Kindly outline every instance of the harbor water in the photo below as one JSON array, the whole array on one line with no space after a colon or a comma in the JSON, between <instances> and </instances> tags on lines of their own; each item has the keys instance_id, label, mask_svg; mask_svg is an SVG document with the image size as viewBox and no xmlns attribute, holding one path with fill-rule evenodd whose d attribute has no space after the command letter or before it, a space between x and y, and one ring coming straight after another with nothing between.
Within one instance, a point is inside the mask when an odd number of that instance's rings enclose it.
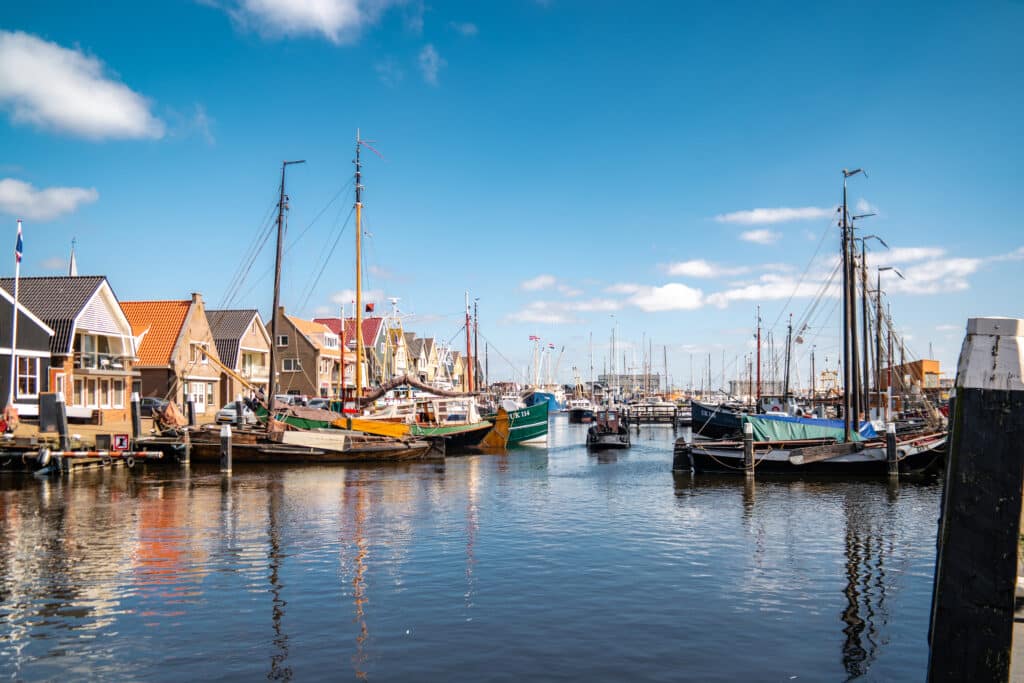
<instances>
[{"instance_id":1,"label":"harbor water","mask_svg":"<svg viewBox=\"0 0 1024 683\"><path fill-rule=\"evenodd\" d=\"M592 455L582 446L586 428L555 415L547 447L517 448L504 455L452 457L443 462L355 467L246 467L238 465L229 479L215 469L158 467L89 471L58 480L0 474L0 677L16 680L227 680L520 681L524 680L655 681L923 680L940 490L937 482L890 484L876 480L830 481L695 476L671 473L673 428L655 425L635 431L632 449Z\"/></svg>"}]
</instances>

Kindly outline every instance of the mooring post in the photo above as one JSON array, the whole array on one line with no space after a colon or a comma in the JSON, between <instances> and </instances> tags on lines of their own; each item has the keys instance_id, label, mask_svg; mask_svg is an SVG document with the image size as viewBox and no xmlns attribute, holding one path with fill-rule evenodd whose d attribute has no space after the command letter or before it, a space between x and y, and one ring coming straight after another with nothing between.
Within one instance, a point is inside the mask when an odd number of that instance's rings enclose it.
<instances>
[{"instance_id":1,"label":"mooring post","mask_svg":"<svg viewBox=\"0 0 1024 683\"><path fill-rule=\"evenodd\" d=\"M183 447L182 456L179 462L183 466L187 468L190 466L190 459L192 446L190 437L190 433L186 430L182 438L182 443Z\"/></svg>"},{"instance_id":2,"label":"mooring post","mask_svg":"<svg viewBox=\"0 0 1024 683\"><path fill-rule=\"evenodd\" d=\"M245 423L245 406L241 394L237 394L235 403L236 411L236 427L241 428Z\"/></svg>"},{"instance_id":3,"label":"mooring post","mask_svg":"<svg viewBox=\"0 0 1024 683\"><path fill-rule=\"evenodd\" d=\"M220 436L220 471L224 474L231 474L232 468L232 447L231 443L232 437L232 432L230 424L224 424L221 429Z\"/></svg>"},{"instance_id":4,"label":"mooring post","mask_svg":"<svg viewBox=\"0 0 1024 683\"><path fill-rule=\"evenodd\" d=\"M896 434L895 423L889 422L886 428L886 454L889 477L898 478L899 470L899 464L897 447L896 442Z\"/></svg>"},{"instance_id":5,"label":"mooring post","mask_svg":"<svg viewBox=\"0 0 1024 683\"><path fill-rule=\"evenodd\" d=\"M131 397L131 404L130 408L131 412L131 417L132 437L133 441L137 440L142 435L141 424L141 417L140 398L138 392L132 392Z\"/></svg>"},{"instance_id":6,"label":"mooring post","mask_svg":"<svg viewBox=\"0 0 1024 683\"><path fill-rule=\"evenodd\" d=\"M971 318L968 323L958 365L938 545L931 614L928 680L934 683L958 681L985 683L1009 680L1013 635L1015 592L1024 472L1024 382L1024 320L1007 318Z\"/></svg>"},{"instance_id":7,"label":"mooring post","mask_svg":"<svg viewBox=\"0 0 1024 683\"><path fill-rule=\"evenodd\" d=\"M70 443L68 419L64 394L58 391L55 396L56 402L56 417L59 441L59 447L61 451L68 451L70 448Z\"/></svg>"},{"instance_id":8,"label":"mooring post","mask_svg":"<svg viewBox=\"0 0 1024 683\"><path fill-rule=\"evenodd\" d=\"M743 422L743 457L745 473L747 477L754 477L754 458L753 429L752 424L748 421Z\"/></svg>"},{"instance_id":9,"label":"mooring post","mask_svg":"<svg viewBox=\"0 0 1024 683\"><path fill-rule=\"evenodd\" d=\"M195 409L194 402L191 397L188 397L185 402L186 410L186 415L188 423L188 426L193 427L196 425L195 418Z\"/></svg>"}]
</instances>

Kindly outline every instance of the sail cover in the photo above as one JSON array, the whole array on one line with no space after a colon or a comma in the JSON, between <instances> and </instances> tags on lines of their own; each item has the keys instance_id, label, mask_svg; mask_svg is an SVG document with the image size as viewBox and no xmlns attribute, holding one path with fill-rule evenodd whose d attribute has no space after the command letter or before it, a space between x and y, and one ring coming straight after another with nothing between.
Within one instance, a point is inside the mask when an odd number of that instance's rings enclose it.
<instances>
[{"instance_id":1,"label":"sail cover","mask_svg":"<svg viewBox=\"0 0 1024 683\"><path fill-rule=\"evenodd\" d=\"M744 415L742 421L752 423L754 441L782 441L808 439L833 438L838 442L844 442L844 424L842 420L806 418L777 415L758 415L754 416ZM876 438L878 435L870 422L861 422L859 432L851 432L851 441L859 441Z\"/></svg>"}]
</instances>

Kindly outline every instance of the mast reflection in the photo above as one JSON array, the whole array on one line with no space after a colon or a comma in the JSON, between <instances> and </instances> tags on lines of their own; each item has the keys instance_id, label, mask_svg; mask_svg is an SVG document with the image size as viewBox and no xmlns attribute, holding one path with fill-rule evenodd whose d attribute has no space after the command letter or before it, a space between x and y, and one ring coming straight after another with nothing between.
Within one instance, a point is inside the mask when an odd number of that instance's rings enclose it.
<instances>
[{"instance_id":1,"label":"mast reflection","mask_svg":"<svg viewBox=\"0 0 1024 683\"><path fill-rule=\"evenodd\" d=\"M288 635L282 630L282 622L287 602L281 597L282 587L280 576L282 558L279 519L283 486L280 481L274 480L269 483L268 525L270 582L272 599L272 622L274 634L273 642L276 650L271 657L270 670L267 675L267 679L290 681L293 674L292 669L285 664L288 657Z\"/></svg>"}]
</instances>

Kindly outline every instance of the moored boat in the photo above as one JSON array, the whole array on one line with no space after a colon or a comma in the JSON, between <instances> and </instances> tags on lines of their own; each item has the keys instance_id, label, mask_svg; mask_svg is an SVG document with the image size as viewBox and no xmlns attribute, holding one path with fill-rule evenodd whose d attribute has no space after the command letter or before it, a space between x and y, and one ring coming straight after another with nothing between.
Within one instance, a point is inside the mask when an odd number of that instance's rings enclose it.
<instances>
[{"instance_id":1,"label":"moored boat","mask_svg":"<svg viewBox=\"0 0 1024 683\"><path fill-rule=\"evenodd\" d=\"M590 449L629 448L631 444L628 426L628 419L616 409L612 408L595 411L593 425L588 429L586 446Z\"/></svg>"},{"instance_id":2,"label":"moored boat","mask_svg":"<svg viewBox=\"0 0 1024 683\"><path fill-rule=\"evenodd\" d=\"M590 400L585 398L575 398L570 400L567 407L568 415L568 419L570 423L587 423L592 422L594 413L594 407Z\"/></svg>"}]
</instances>

